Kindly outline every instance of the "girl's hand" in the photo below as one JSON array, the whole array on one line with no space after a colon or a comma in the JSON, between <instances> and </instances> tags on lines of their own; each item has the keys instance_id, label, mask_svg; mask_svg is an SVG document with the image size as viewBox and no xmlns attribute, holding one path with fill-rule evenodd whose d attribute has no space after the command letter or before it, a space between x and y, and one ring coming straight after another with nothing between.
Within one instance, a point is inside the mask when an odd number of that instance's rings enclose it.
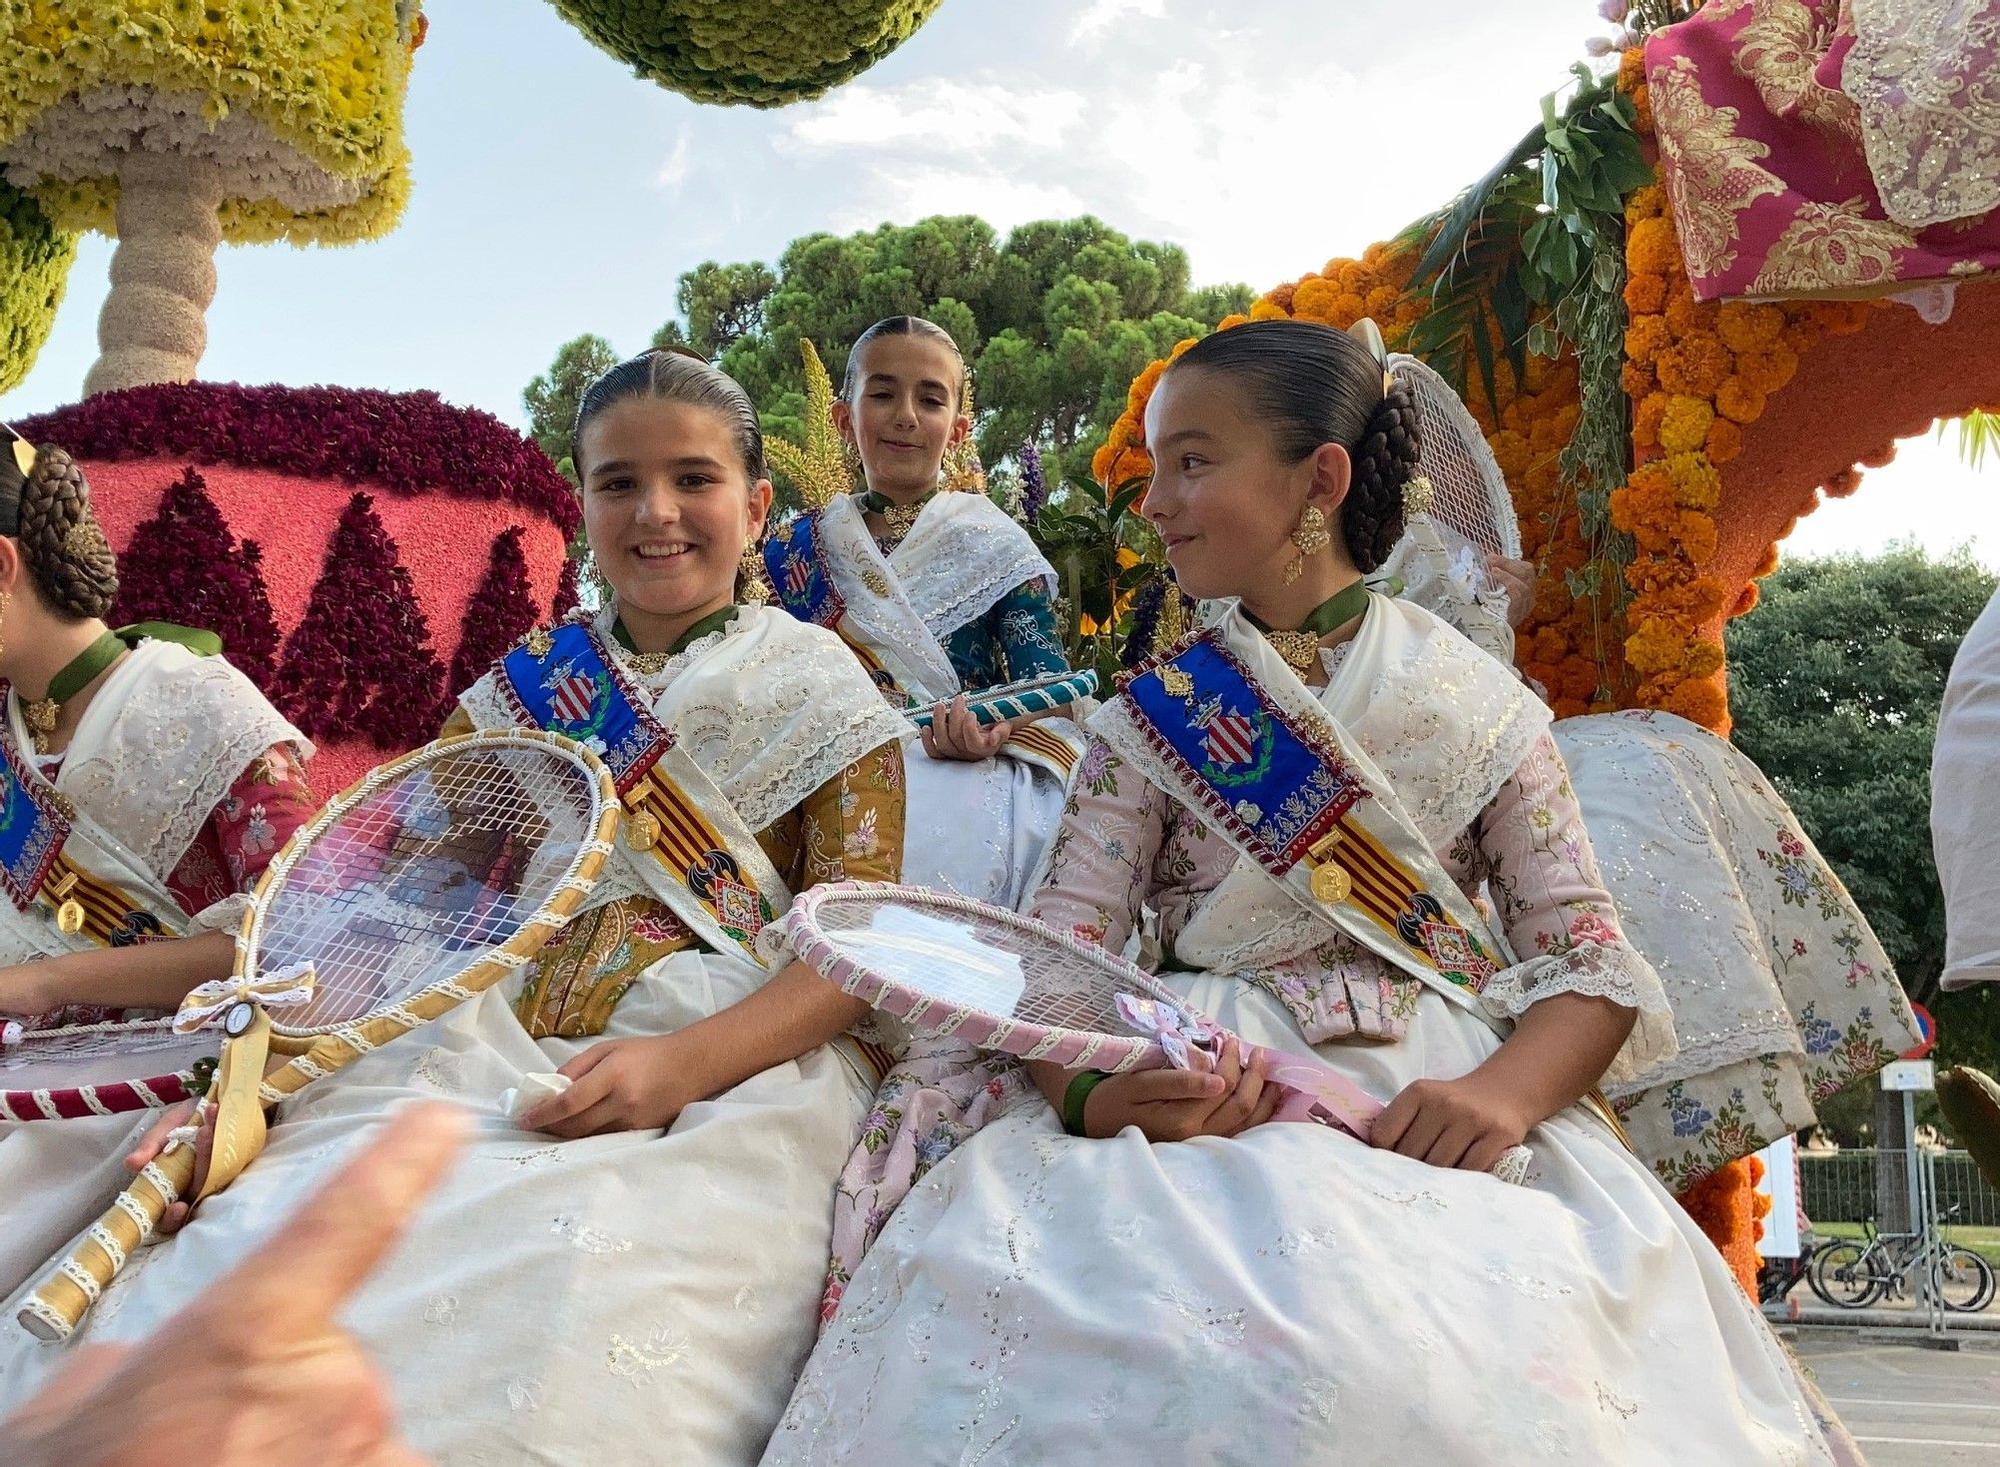
<instances>
[{"instance_id":1,"label":"girl's hand","mask_svg":"<svg viewBox=\"0 0 2000 1467\"><path fill-rule=\"evenodd\" d=\"M1512 559L1495 552L1487 552L1485 564L1488 576L1507 596L1507 619L1510 627L1517 629L1525 622L1533 608L1536 585L1536 568L1532 562Z\"/></svg>"},{"instance_id":2,"label":"girl's hand","mask_svg":"<svg viewBox=\"0 0 2000 1467\"><path fill-rule=\"evenodd\" d=\"M1441 1167L1488 1172L1510 1148L1522 1144L1532 1123L1521 1106L1500 1086L1476 1072L1455 1080L1420 1079L1404 1089L1373 1122L1370 1144Z\"/></svg>"},{"instance_id":3,"label":"girl's hand","mask_svg":"<svg viewBox=\"0 0 2000 1467\"><path fill-rule=\"evenodd\" d=\"M934 708L932 722L920 731L925 752L934 758L968 761L980 761L994 757L1010 736L1013 728L1005 721L982 727L968 708L965 694L959 694L948 703L941 703Z\"/></svg>"},{"instance_id":4,"label":"girl's hand","mask_svg":"<svg viewBox=\"0 0 2000 1467\"><path fill-rule=\"evenodd\" d=\"M616 1131L669 1127L687 1106L714 1092L701 1074L695 1052L682 1033L607 1041L593 1046L558 1069L573 1082L568 1091L541 1102L520 1117L520 1127L570 1139Z\"/></svg>"},{"instance_id":5,"label":"girl's hand","mask_svg":"<svg viewBox=\"0 0 2000 1467\"><path fill-rule=\"evenodd\" d=\"M156 1228L162 1235L176 1232L190 1220L209 1167L214 1137L213 1110L202 1109L200 1100L188 1100L166 1110L126 1156L125 1165L136 1175L164 1151L170 1133L200 1115L200 1127L195 1143L195 1173L183 1196L167 1206Z\"/></svg>"},{"instance_id":6,"label":"girl's hand","mask_svg":"<svg viewBox=\"0 0 2000 1467\"><path fill-rule=\"evenodd\" d=\"M1166 1068L1129 1072L1100 1082L1085 1103L1084 1121L1087 1134L1094 1138L1112 1137L1128 1126L1136 1127L1153 1142L1186 1140L1201 1135L1234 1136L1269 1119L1282 1098L1278 1086L1267 1084L1268 1061L1262 1054L1245 1066L1238 1042L1231 1037L1225 1044L1214 1071L1206 1073Z\"/></svg>"}]
</instances>

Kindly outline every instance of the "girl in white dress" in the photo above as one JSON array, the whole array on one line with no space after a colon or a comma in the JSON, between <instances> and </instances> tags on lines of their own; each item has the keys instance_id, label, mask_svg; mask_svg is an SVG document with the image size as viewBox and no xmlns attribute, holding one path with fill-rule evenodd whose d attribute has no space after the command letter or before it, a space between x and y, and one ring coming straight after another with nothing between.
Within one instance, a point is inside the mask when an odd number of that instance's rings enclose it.
<instances>
[{"instance_id":1,"label":"girl in white dress","mask_svg":"<svg viewBox=\"0 0 2000 1467\"><path fill-rule=\"evenodd\" d=\"M1097 713L1033 914L1118 951L1150 908L1172 988L1245 1039L1317 1060L1389 1103L1369 1142L1309 1124L1263 1124L1274 1102L1258 1071L1226 1055L1218 1073L1036 1074L1048 1099L997 1119L923 1176L852 1275L765 1461L1392 1463L1424 1462L1829 1463L1836 1446L1778 1344L1712 1247L1622 1140L1593 1087L1653 1063L1674 1044L1659 980L1619 932L1542 707L1507 670L1430 614L1360 587L1396 542L1415 441L1410 397L1349 337L1306 323L1270 321L1216 334L1181 357L1152 397L1145 436L1159 466L1146 505L1184 588L1230 604ZM1535 1157L1525 1186L1507 1186L1485 1168L1524 1140Z\"/></svg>"},{"instance_id":2,"label":"girl in white dress","mask_svg":"<svg viewBox=\"0 0 2000 1467\"><path fill-rule=\"evenodd\" d=\"M410 1444L445 1467L528 1461L595 1467L645 1454L689 1465L754 1461L812 1342L835 1183L883 1067L846 1032L861 1008L800 964L773 968L754 954L755 935L803 888L822 881L896 878L901 845L903 723L832 634L736 598L741 559L760 531L771 493L754 409L734 381L690 357L653 352L606 373L584 395L575 452L591 545L611 591L603 610L530 635L462 696L450 729L536 724L583 738L551 693L581 676L630 712L635 735L604 751L629 813L590 905L523 974L313 1086L279 1109L264 1152L170 1241L145 1251L94 1310L82 1342L141 1340L281 1224L313 1181L375 1135L391 1108L409 1097L453 1097L476 1112L475 1138L396 1254L355 1296L345 1319L390 1377ZM0 1409L25 1397L66 1352L0 1329ZM572 1084L515 1120L501 1098L553 1070ZM711 848L684 865L666 824L703 831Z\"/></svg>"}]
</instances>

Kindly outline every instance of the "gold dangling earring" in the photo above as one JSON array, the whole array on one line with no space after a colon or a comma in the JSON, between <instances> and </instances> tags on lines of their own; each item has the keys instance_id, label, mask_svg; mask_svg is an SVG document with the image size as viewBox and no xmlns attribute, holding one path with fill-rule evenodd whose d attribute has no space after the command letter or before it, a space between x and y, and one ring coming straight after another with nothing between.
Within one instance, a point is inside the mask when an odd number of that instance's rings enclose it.
<instances>
[{"instance_id":1,"label":"gold dangling earring","mask_svg":"<svg viewBox=\"0 0 2000 1467\"><path fill-rule=\"evenodd\" d=\"M1287 567L1283 576L1283 585L1293 584L1303 574L1305 559L1330 547L1331 541L1323 512L1316 506L1308 505L1289 538L1299 554Z\"/></svg>"},{"instance_id":2,"label":"gold dangling earring","mask_svg":"<svg viewBox=\"0 0 2000 1467\"><path fill-rule=\"evenodd\" d=\"M864 466L855 441L851 438L842 437L841 446L841 464L851 485L860 484L864 477Z\"/></svg>"},{"instance_id":3,"label":"gold dangling earring","mask_svg":"<svg viewBox=\"0 0 2000 1467\"><path fill-rule=\"evenodd\" d=\"M4 655L5 646L4 637L4 619L8 608L11 602L11 593L0 591L0 655Z\"/></svg>"},{"instance_id":4,"label":"gold dangling earring","mask_svg":"<svg viewBox=\"0 0 2000 1467\"><path fill-rule=\"evenodd\" d=\"M754 538L748 542L739 563L737 582L737 600L745 604L761 606L769 602L773 589L765 573L764 563L759 543Z\"/></svg>"}]
</instances>

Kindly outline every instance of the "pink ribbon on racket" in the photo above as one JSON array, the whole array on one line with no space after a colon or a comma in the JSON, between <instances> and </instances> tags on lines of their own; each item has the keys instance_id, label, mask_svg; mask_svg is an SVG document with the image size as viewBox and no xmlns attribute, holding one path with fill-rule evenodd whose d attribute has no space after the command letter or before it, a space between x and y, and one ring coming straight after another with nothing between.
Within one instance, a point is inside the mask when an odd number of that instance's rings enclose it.
<instances>
[{"instance_id":1,"label":"pink ribbon on racket","mask_svg":"<svg viewBox=\"0 0 2000 1467\"><path fill-rule=\"evenodd\" d=\"M1367 1142L1374 1120L1385 1107L1347 1079L1321 1066L1291 1060L1281 1052L1238 1039L1246 1062L1265 1059L1267 1081L1286 1092L1273 1120L1314 1122L1344 1130ZM1162 999L1137 997L1121 993L1114 997L1120 1017L1133 1031L1156 1040L1173 1068L1206 1072L1213 1068L1225 1039L1233 1036L1209 1019Z\"/></svg>"}]
</instances>

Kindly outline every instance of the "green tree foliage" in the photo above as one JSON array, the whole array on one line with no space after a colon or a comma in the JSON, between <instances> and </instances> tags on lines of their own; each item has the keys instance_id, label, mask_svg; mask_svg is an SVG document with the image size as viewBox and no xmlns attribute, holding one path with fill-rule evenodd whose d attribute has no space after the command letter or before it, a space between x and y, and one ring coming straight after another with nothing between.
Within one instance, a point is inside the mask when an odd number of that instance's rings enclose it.
<instances>
[{"instance_id":1,"label":"green tree foliage","mask_svg":"<svg viewBox=\"0 0 2000 1467\"><path fill-rule=\"evenodd\" d=\"M792 241L774 265L707 262L681 277L676 297L682 318L663 327L657 342L688 345L719 361L759 402L767 430L802 442L805 401L798 342L813 339L838 382L853 338L882 316L926 315L949 330L974 369L979 447L988 463L1011 454L1025 441L1041 444L1054 471L1081 478L1138 372L1184 337L1204 333L1231 311L1246 310L1253 294L1246 285L1190 288L1187 255L1177 246L1132 240L1095 218L1029 223L1002 239L981 218L939 215L908 226L889 225L843 237L818 232ZM573 341L538 383L555 392L577 355Z\"/></svg>"},{"instance_id":2,"label":"green tree foliage","mask_svg":"<svg viewBox=\"0 0 2000 1467\"><path fill-rule=\"evenodd\" d=\"M590 382L621 359L608 340L593 334L584 334L560 346L548 371L534 378L523 392L523 401L530 418L529 435L573 482L576 477L571 455L571 438L581 395Z\"/></svg>"},{"instance_id":3,"label":"green tree foliage","mask_svg":"<svg viewBox=\"0 0 2000 1467\"><path fill-rule=\"evenodd\" d=\"M1882 939L1909 994L1929 1007L1940 1023L1939 1061L2000 1068L2000 993L1939 994L1946 923L1929 830L1931 753L1945 681L1961 638L1994 592L1996 579L1961 552L1937 561L1917 549L1899 548L1876 557L1792 561L1763 583L1762 603L1749 615L1730 624L1727 638L1735 741L1783 793Z\"/></svg>"}]
</instances>

